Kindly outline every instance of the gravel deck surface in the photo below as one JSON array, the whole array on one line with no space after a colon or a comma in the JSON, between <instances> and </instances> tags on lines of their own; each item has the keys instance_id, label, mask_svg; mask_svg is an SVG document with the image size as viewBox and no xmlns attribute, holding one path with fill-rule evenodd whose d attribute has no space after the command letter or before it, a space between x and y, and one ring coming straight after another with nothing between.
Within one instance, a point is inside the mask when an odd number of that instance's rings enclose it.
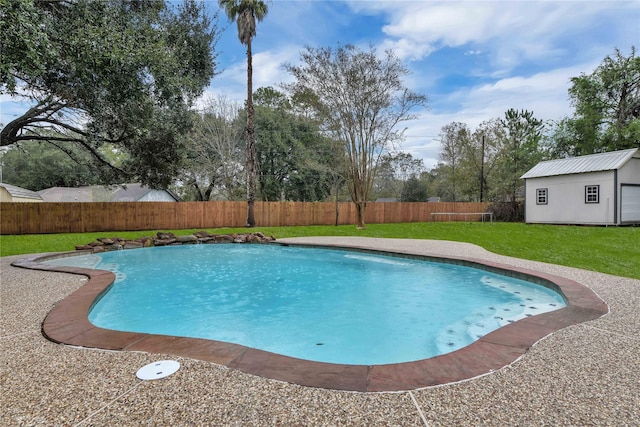
<instances>
[{"instance_id":1,"label":"gravel deck surface","mask_svg":"<svg viewBox=\"0 0 640 427\"><path fill-rule=\"evenodd\" d=\"M84 284L86 279L74 275L19 269L9 264L22 256L0 258L1 338L1 425L91 426L144 425L240 425L244 426L297 425L392 425L405 426L444 425L520 426L543 425L589 425L636 426L640 424L640 281L576 269L500 256L470 244L439 241L337 237L279 239L279 242L349 245L392 251L396 250L426 255L465 256L542 271L575 280L593 289L610 306L610 313L599 319L563 329L537 343L519 360L500 371L460 383L396 393L353 393L311 388L265 379L202 361L154 354L82 349L55 344L43 338L40 328L42 321L54 304ZM163 359L179 360L181 368L176 374L157 381L139 381L135 374L141 366Z\"/></svg>"}]
</instances>

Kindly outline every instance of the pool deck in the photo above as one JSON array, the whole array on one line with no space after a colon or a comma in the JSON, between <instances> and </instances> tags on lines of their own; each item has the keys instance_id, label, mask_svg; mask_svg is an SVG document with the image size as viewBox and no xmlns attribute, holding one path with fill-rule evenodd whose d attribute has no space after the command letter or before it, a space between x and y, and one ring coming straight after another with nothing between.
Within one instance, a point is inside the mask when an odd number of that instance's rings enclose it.
<instances>
[{"instance_id":1,"label":"pool deck","mask_svg":"<svg viewBox=\"0 0 640 427\"><path fill-rule=\"evenodd\" d=\"M284 242L318 245L340 245L432 256L446 256L475 259L548 274L586 285L608 304L609 313L590 321L568 326L553 333L517 355L513 362L488 374L451 384L420 388L401 386L409 391L369 393L330 390L293 384L249 374L220 360L204 361L192 357L152 353L148 347L135 351L106 351L56 344L43 337L42 322L53 307L87 283L87 279L76 275L21 269L9 265L25 256L1 258L0 288L2 329L2 371L0 389L2 396L2 424L13 425L413 425L640 425L640 301L640 281L565 267L496 255L470 244L439 241L340 237L279 239ZM182 366L175 375L156 381L139 381L134 374L141 366L163 359L178 360Z\"/></svg>"}]
</instances>

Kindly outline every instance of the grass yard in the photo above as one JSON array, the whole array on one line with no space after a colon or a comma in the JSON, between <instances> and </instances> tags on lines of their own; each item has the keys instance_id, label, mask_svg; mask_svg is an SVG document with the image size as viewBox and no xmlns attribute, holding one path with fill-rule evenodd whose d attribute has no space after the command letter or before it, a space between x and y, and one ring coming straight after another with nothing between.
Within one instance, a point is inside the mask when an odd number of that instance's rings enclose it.
<instances>
[{"instance_id":1,"label":"grass yard","mask_svg":"<svg viewBox=\"0 0 640 427\"><path fill-rule=\"evenodd\" d=\"M472 243L498 254L568 266L632 278L640 279L640 227L602 227L535 225L528 225L521 223L460 223L427 223L371 224L364 230L357 230L354 225L336 226L272 227L250 229L244 228L207 229L211 233L242 233L259 231L277 238L313 236L349 236L448 240ZM117 237L130 238L155 235L155 231L139 231L135 232L113 232L36 235L0 235L0 256L48 252L72 251L75 245L88 243L99 237ZM174 234L188 234L199 230L174 230Z\"/></svg>"}]
</instances>

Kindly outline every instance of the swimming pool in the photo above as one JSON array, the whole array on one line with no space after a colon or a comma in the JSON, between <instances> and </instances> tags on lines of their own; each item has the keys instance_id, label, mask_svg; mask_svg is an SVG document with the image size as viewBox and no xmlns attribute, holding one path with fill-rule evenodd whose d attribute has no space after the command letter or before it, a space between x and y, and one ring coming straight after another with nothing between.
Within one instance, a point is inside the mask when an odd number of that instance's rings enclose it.
<instances>
[{"instance_id":1,"label":"swimming pool","mask_svg":"<svg viewBox=\"0 0 640 427\"><path fill-rule=\"evenodd\" d=\"M91 308L89 319L95 325L106 329L208 339L232 343L307 360L355 365L374 365L400 363L424 359L458 350L499 327L526 317L559 309L566 305L562 295L546 287L478 268L373 253L317 248L303 248L274 245L193 245L116 252L48 261L52 265L69 265L110 270L116 274L116 282Z\"/></svg>"}]
</instances>

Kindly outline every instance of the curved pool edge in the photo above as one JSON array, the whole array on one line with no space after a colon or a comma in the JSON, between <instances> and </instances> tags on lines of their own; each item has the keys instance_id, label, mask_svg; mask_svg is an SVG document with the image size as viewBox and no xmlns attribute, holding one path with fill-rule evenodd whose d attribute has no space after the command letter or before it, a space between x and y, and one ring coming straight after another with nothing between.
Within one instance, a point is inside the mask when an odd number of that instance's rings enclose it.
<instances>
[{"instance_id":1,"label":"curved pool edge","mask_svg":"<svg viewBox=\"0 0 640 427\"><path fill-rule=\"evenodd\" d=\"M434 260L463 263L499 271L511 275L524 276L556 285L568 303L565 308L529 317L505 326L486 335L468 346L447 354L412 362L370 366L322 363L294 358L234 344L211 340L108 330L94 326L88 319L88 313L97 298L109 289L116 277L113 273L101 270L46 265L39 262L54 257L80 255L76 252L32 257L12 262L13 266L46 271L76 274L88 277L87 283L55 305L42 322L42 335L56 343L82 347L124 351L140 351L184 357L211 362L254 375L310 387L362 392L388 392L409 390L452 383L470 379L496 371L514 362L539 340L563 328L598 318L608 313L608 306L590 288L570 279L541 272L478 259L461 257L439 257L403 251L374 250L366 247L340 245L344 249L391 254ZM293 243L287 242L291 245L338 248L334 245Z\"/></svg>"}]
</instances>

